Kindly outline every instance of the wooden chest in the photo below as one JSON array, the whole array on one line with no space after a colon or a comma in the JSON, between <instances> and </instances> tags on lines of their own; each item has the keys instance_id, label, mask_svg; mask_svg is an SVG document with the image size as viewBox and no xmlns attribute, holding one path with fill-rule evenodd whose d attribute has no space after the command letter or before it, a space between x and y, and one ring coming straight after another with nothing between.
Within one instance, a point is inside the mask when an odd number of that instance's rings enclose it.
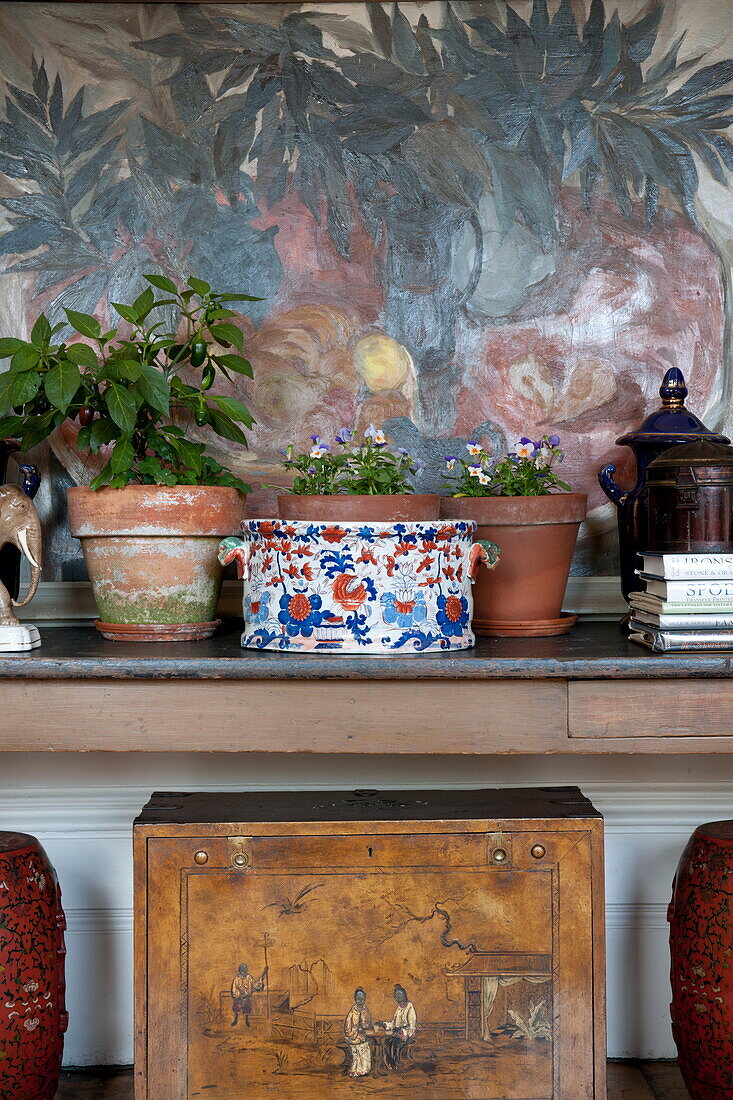
<instances>
[{"instance_id":1,"label":"wooden chest","mask_svg":"<svg viewBox=\"0 0 733 1100\"><path fill-rule=\"evenodd\" d=\"M420 1100L605 1100L603 819L576 787L523 790L212 794L155 794L135 824L136 1100L180 1100L204 1095L223 1100L343 1100L359 1095Z\"/></svg>"}]
</instances>

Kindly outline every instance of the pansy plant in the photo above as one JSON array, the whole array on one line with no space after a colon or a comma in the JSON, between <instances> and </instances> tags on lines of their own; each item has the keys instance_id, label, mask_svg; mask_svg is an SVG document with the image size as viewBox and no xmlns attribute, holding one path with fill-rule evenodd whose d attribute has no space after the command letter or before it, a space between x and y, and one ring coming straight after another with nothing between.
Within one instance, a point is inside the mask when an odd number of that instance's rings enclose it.
<instances>
[{"instance_id":1,"label":"pansy plant","mask_svg":"<svg viewBox=\"0 0 733 1100\"><path fill-rule=\"evenodd\" d=\"M384 495L407 494L414 492L413 478L418 468L407 451L401 448L392 450L383 431L371 424L360 440L348 429L343 429L336 435L333 447L325 444L318 435L310 436L311 448L308 452L296 453L292 444L285 450L283 466L294 473L292 492L298 495Z\"/></svg>"},{"instance_id":2,"label":"pansy plant","mask_svg":"<svg viewBox=\"0 0 733 1100\"><path fill-rule=\"evenodd\" d=\"M556 490L570 492L570 486L559 478L555 466L563 461L564 456L558 435L545 435L536 441L523 436L506 456L498 460L489 455L477 441L471 441L465 445L469 456L446 456L447 473L445 478L454 497L523 496L545 496Z\"/></svg>"},{"instance_id":3,"label":"pansy plant","mask_svg":"<svg viewBox=\"0 0 733 1100\"><path fill-rule=\"evenodd\" d=\"M299 495L333 495L340 491L340 481L347 459L346 455L334 453L328 445L324 444L318 435L312 435L310 439L312 445L308 451L296 453L294 445L290 443L283 453L283 466L294 473L292 493Z\"/></svg>"}]
</instances>

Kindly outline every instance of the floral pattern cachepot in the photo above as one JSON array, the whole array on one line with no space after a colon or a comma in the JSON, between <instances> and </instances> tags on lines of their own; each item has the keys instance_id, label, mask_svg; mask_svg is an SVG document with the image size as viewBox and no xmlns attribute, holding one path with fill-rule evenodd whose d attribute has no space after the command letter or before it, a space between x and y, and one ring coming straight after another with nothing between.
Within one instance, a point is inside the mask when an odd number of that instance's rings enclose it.
<instances>
[{"instance_id":1,"label":"floral pattern cachepot","mask_svg":"<svg viewBox=\"0 0 733 1100\"><path fill-rule=\"evenodd\" d=\"M475 524L468 521L405 523L315 523L303 521L253 520L242 523L243 538L225 538L219 548L222 565L236 560L244 583L244 647L305 651L333 651L355 653L464 649L473 645L471 585L480 564L494 568L500 554L494 543L474 542Z\"/></svg>"}]
</instances>

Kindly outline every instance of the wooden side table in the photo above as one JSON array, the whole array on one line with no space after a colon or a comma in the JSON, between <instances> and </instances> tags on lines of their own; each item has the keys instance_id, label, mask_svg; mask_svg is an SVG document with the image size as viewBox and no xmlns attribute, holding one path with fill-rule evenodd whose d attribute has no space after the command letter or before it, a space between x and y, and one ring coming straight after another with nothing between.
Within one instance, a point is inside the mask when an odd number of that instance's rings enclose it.
<instances>
[{"instance_id":1,"label":"wooden side table","mask_svg":"<svg viewBox=\"0 0 733 1100\"><path fill-rule=\"evenodd\" d=\"M219 637L193 644L148 645L104 642L91 627L44 629L42 648L27 654L0 655L3 707L0 749L7 751L188 751L455 754L543 753L588 754L733 753L733 667L728 653L656 655L626 640L613 623L579 624L566 638L479 639L476 648L455 654L419 654L377 659L334 654L294 654L242 651L239 626L233 622Z\"/></svg>"}]
</instances>

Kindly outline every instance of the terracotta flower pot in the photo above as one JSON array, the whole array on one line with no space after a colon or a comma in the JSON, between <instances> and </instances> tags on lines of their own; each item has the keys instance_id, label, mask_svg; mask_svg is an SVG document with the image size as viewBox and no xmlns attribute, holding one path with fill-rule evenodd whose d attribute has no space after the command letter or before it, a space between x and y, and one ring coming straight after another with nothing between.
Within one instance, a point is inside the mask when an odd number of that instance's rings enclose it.
<instances>
[{"instance_id":1,"label":"terracotta flower pot","mask_svg":"<svg viewBox=\"0 0 733 1100\"><path fill-rule=\"evenodd\" d=\"M384 522L422 522L439 519L440 496L436 494L352 495L347 494L315 495L279 494L277 499L280 518L286 520L310 520L316 522L348 522L359 521Z\"/></svg>"},{"instance_id":2,"label":"terracotta flower pot","mask_svg":"<svg viewBox=\"0 0 733 1100\"><path fill-rule=\"evenodd\" d=\"M577 617L560 614L579 527L586 514L586 494L559 493L542 496L515 497L441 498L441 517L473 520L477 525L476 539L488 539L500 548L501 556L497 568L490 574L479 575L474 592L474 632L491 636L545 636L566 633Z\"/></svg>"},{"instance_id":3,"label":"terracotta flower pot","mask_svg":"<svg viewBox=\"0 0 733 1100\"><path fill-rule=\"evenodd\" d=\"M80 539L100 618L96 627L109 640L167 641L210 637L218 624L215 615L223 574L216 555L220 540L238 529L244 514L245 498L238 490L226 487L200 486L170 487L133 485L124 488L93 491L80 486L67 490L70 534Z\"/></svg>"}]
</instances>

